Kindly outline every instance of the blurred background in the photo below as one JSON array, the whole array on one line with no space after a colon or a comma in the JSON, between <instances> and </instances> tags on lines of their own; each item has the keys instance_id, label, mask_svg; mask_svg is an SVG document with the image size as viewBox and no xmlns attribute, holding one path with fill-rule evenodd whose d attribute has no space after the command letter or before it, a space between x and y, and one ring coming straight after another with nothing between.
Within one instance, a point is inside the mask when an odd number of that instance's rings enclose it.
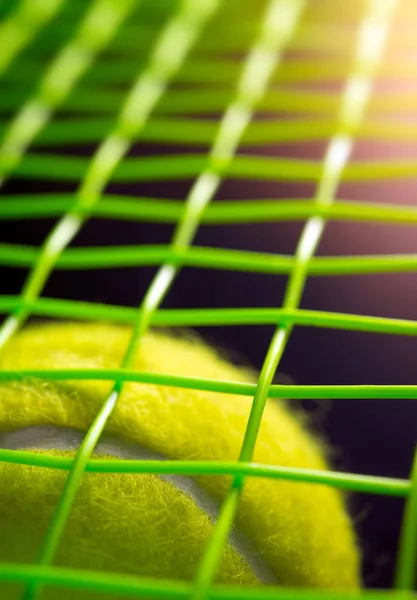
<instances>
[{"instance_id":1,"label":"blurred background","mask_svg":"<svg viewBox=\"0 0 417 600\"><path fill-rule=\"evenodd\" d=\"M313 328L295 327L276 378L305 384L417 384L417 338ZM417 403L410 400L375 400L303 401L315 427L328 439L333 449L333 463L339 469L358 473L407 478L410 471L417 431ZM301 308L417 320L417 272L388 274L310 277L301 303ZM163 304L163 308L254 307L280 307L285 289L286 276L205 269L183 268ZM354 494L349 501L363 547L365 582L372 587L387 587L391 585L403 505L402 499ZM136 306L140 303L157 267L127 268L54 271L44 290L44 296L121 305ZM391 254L417 255L416 226L333 221L328 223L317 254L321 256ZM303 226L303 222L272 222L246 225L202 225L194 241L195 245L289 255L293 254ZM174 225L92 218L72 243L73 247L113 246L170 243ZM261 368L273 330L271 326L201 327L200 332L210 342L229 351L233 357ZM240 181L226 179L213 202L224 200L312 198L315 185L285 182ZM416 178L394 182L344 183L337 193L338 199L416 205ZM329 41L326 51L296 46L286 53L286 60L348 56L354 41L357 12L343 4L344 38ZM413 141L389 142L358 140L352 160L417 160L417 136ZM39 246L55 223L54 219L3 221L0 225L0 243ZM388 59L402 65L417 66L417 42L413 44L407 17L417 8L407 1L399 14L395 38L387 46ZM182 200L190 188L191 180L158 183L110 184L106 190L111 193ZM293 144L271 144L255 150L263 155L321 160L326 145L326 140ZM54 182L14 177L2 188L5 195L75 190L75 185L65 181ZM417 97L417 67L413 78L384 77L377 85L377 94L406 94ZM0 265L0 294L18 294L28 269ZM190 152L189 146L137 142L129 155ZM341 91L343 82L337 76L316 82L312 76L313 84L294 86L300 92L317 89L334 93ZM394 123L398 120L417 128L416 109L378 115ZM67 155L90 156L96 145L72 145L55 147L55 152ZM287 111L276 111L273 117L286 121L294 116ZM219 118L218 112L193 116L203 120ZM155 19L138 10L137 20ZM402 31L410 43L397 44ZM14 86L12 77L4 83L4 91ZM32 149L38 153L47 151L35 142ZM5 110L0 117L3 125L11 113ZM73 118L63 107L61 118ZM257 119L269 119L272 115L259 113ZM193 152L207 152L207 147L195 147ZM275 83L277 91L283 85L278 79ZM244 152L254 151L247 145ZM157 27L153 20L148 27Z\"/></svg>"}]
</instances>

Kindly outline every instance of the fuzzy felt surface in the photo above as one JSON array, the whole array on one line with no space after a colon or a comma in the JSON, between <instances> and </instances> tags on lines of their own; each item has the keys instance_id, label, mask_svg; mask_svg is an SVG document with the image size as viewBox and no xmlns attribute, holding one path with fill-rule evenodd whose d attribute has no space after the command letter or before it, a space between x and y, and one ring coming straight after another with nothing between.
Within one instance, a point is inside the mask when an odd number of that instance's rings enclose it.
<instances>
[{"instance_id":1,"label":"fuzzy felt surface","mask_svg":"<svg viewBox=\"0 0 417 600\"><path fill-rule=\"evenodd\" d=\"M65 565L178 579L190 579L194 576L204 545L212 528L210 518L185 494L156 475L85 474L56 561ZM359 558L354 531L341 494L327 486L254 478L248 478L245 484L236 525L253 543L254 547L272 569L280 585L343 589L353 589L359 587ZM237 460L251 407L251 398L147 384L126 383L105 432L150 449L172 459L205 460ZM16 336L0 355L0 368L115 368L119 366L129 338L130 329L108 324L70 324L32 325ZM0 560L33 561L63 487L66 473L51 470L0 463ZM87 431L111 387L111 382L93 381L51 382L27 380L0 384L0 432L50 424ZM255 380L250 370L235 367L194 337L182 339L154 332L146 335L139 346L133 366L139 370L246 382ZM327 468L322 445L308 433L298 415L293 414L284 402L268 401L254 454L254 461L268 464L319 469ZM253 584L257 582L248 565L231 547L226 546L218 575L218 582ZM230 477L199 476L195 478L199 486L218 501L224 498L230 484ZM96 594L65 596L60 590L59 598L96 598Z\"/></svg>"}]
</instances>

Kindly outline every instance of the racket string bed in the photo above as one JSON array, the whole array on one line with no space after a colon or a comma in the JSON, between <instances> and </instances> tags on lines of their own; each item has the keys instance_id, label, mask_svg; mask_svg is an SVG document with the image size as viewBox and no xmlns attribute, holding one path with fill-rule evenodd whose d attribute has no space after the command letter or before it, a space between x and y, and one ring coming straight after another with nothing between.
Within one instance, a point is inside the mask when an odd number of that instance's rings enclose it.
<instances>
[{"instance_id":1,"label":"racket string bed","mask_svg":"<svg viewBox=\"0 0 417 600\"><path fill-rule=\"evenodd\" d=\"M0 580L25 582L25 600L36 600L46 585L74 586L95 591L179 598L268 598L271 590L222 589L214 584L216 569L234 521L245 480L249 477L267 477L332 485L347 490L404 497L405 508L393 597L403 598L414 588L417 551L416 468L409 480L344 473L312 471L251 463L266 398L417 398L417 386L409 385L276 385L272 382L294 328L307 326L410 336L417 335L417 321L301 309L300 303L308 277L399 272L416 269L415 255L361 256L314 256L329 220L416 224L417 212L413 207L338 198L342 183L398 181L415 177L415 161L351 160L357 142L398 143L416 140L417 128L396 118L403 110L413 110L416 94L389 90L377 95L375 89L384 79L406 82L415 77L415 65L407 58L417 47L409 20L417 17L406 0L355 0L339 10L336 2L305 0L198 0L117 0L31 2L23 0L1 15L0 41L6 50L0 59L3 92L0 99L0 220L55 218L56 222L40 247L0 243L0 264L29 270L21 291L0 297L0 309L5 316L0 328L0 347L4 347L32 316L113 321L132 325L132 335L119 369L88 369L0 371L0 381L12 381L28 375L45 380L104 379L114 384L73 459L0 449L0 460L68 471L68 477L36 565L0 564ZM91 457L127 380L253 396L252 409L238 462L234 463L174 462L121 465L119 460L102 463L109 472L149 472L232 475L232 482L193 583L180 583L63 569L52 565L83 474L99 467ZM133 371L131 361L148 327L252 326L260 323L276 326L256 385ZM283 306L261 308L164 309L160 307L182 269L190 267L288 276ZM158 269L137 308L46 297L43 290L56 270L121 268L154 266ZM192 245L200 226L296 221L305 223L293 256ZM171 243L94 248L70 245L91 219L156 222L175 225ZM217 191L225 180L277 185L281 182L313 184L313 195L292 199L216 200ZM192 181L183 200L107 192L107 186L180 181ZM320 142L326 147L321 160L306 160L266 155L263 146ZM16 194L7 191L14 181L46 183L45 190L64 182L69 190ZM142 143L163 144L167 152L138 156L131 151ZM322 597L316 590L288 591L301 599ZM86 144L96 147L87 157L71 150ZM361 596L383 597L385 593L362 591ZM273 594L284 598L287 592L280 588ZM189 149L173 153L168 150L176 146Z\"/></svg>"}]
</instances>

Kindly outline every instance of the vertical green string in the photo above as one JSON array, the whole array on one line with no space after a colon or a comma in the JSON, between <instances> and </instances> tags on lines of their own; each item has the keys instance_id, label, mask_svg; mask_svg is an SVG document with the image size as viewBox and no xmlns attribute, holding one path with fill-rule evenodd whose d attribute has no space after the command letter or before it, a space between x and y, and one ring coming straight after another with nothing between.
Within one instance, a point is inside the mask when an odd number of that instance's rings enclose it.
<instances>
[{"instance_id":1,"label":"vertical green string","mask_svg":"<svg viewBox=\"0 0 417 600\"><path fill-rule=\"evenodd\" d=\"M79 79L93 63L99 52L103 50L134 6L137 0L121 0L117 3L112 0L96 0L81 23L74 39L67 44L53 61L40 83L38 93L21 110L8 128L0 147L0 187L19 162L30 144L51 118L54 110L67 98ZM60 251L53 231L42 246L38 260L31 271L25 285L21 296L27 300L36 299L55 263ZM23 306L4 321L0 327L0 349L8 341L29 315L27 307ZM73 220L64 218L62 228L58 227L58 237L66 244L75 233Z\"/></svg>"},{"instance_id":2,"label":"vertical green string","mask_svg":"<svg viewBox=\"0 0 417 600\"><path fill-rule=\"evenodd\" d=\"M168 84L187 56L200 34L203 27L219 6L219 0L201 0L197 3L193 0L183 0L177 13L172 17L159 36L148 66L133 86L121 111L115 128L101 145L92 160L86 175L79 188L77 205L71 212L67 213L50 234L42 250L41 256L25 287L23 295L25 300L32 299L37 296L61 252L81 227L85 219L84 211L90 209L99 201L102 192L112 173L128 150L132 139L144 125L155 105L165 91ZM118 399L122 382L117 381L109 397L105 399L101 408L78 450L50 525L40 554L38 564L43 566L51 564L58 548L74 500L87 464ZM28 587L24 596L25 600L36 600L42 587L35 583ZM17 317L13 316L9 318L9 326L5 330L8 336L21 325L23 312Z\"/></svg>"},{"instance_id":3,"label":"vertical green string","mask_svg":"<svg viewBox=\"0 0 417 600\"><path fill-rule=\"evenodd\" d=\"M185 254L201 221L204 211L216 193L224 175L233 160L242 137L252 118L257 105L263 97L268 86L270 79L282 56L282 52L291 37L305 5L305 0L271 0L269 4L263 21L259 38L247 57L241 76L238 82L235 97L224 113L207 159L207 167L194 182L186 198L184 212L175 231L171 245L172 253L177 256ZM131 340L122 364L125 369L130 365L138 344L143 334L149 326L152 316L162 302L181 267L179 260L174 263L166 262L158 271L150 285L141 305Z\"/></svg>"},{"instance_id":4,"label":"vertical green string","mask_svg":"<svg viewBox=\"0 0 417 600\"><path fill-rule=\"evenodd\" d=\"M76 193L77 199L72 209L62 217L44 241L37 260L26 281L21 296L23 301L29 303L37 298L62 252L68 245L86 221L95 205L99 202L101 195L113 172L128 150L134 137L138 134L146 123L153 109L164 93L167 86L183 62L198 36L202 27L219 4L219 0L200 0L197 4L192 0L183 0L180 11L169 22L162 32L151 55L148 66L139 74L130 91L118 117L115 127L108 137L103 141L90 163L88 170ZM29 316L30 310L23 305L18 311L8 317L0 328L0 348L4 346L7 342Z\"/></svg>"},{"instance_id":5,"label":"vertical green string","mask_svg":"<svg viewBox=\"0 0 417 600\"><path fill-rule=\"evenodd\" d=\"M363 118L372 90L374 76L382 56L393 13L397 3L396 0L369 0L367 13L361 24L356 47L352 72L346 83L342 98L336 134L329 143L324 159L321 178L313 202L319 206L331 204L334 200L343 170L348 161L354 142L354 135ZM293 327L288 324L277 328L269 347L260 375L239 459L244 462L252 460L259 429L270 386ZM202 600L207 597L209 588L215 576L216 569L238 508L245 478L239 476L234 478L231 488L222 506L216 526L201 563L193 599ZM284 309L297 309L306 281L308 264L315 251L324 230L325 220L321 217L313 217L306 223L295 253L295 265L289 279L283 305Z\"/></svg>"},{"instance_id":6,"label":"vertical green string","mask_svg":"<svg viewBox=\"0 0 417 600\"><path fill-rule=\"evenodd\" d=\"M416 574L417 556L417 452L416 450L411 476L411 490L406 500L405 509L398 553L396 570L394 582L394 587L403 590L415 590L417 578Z\"/></svg>"}]
</instances>

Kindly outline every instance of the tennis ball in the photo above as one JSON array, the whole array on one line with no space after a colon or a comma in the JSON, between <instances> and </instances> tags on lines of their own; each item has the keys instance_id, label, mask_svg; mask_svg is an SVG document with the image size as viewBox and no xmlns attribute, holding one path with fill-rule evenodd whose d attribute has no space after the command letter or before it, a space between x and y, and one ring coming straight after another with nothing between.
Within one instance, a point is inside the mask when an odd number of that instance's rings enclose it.
<instances>
[{"instance_id":1,"label":"tennis ball","mask_svg":"<svg viewBox=\"0 0 417 600\"><path fill-rule=\"evenodd\" d=\"M202 475L194 478L148 474L111 474L85 473L53 564L182 580L193 579L214 524L219 507L230 486L231 477ZM217 575L217 582L247 585L280 585L348 589L359 587L358 554L354 532L340 492L327 486L251 477L245 483L235 526L223 553ZM251 398L149 384L126 383L96 450L96 457L229 461L238 459L251 406ZM42 381L28 379L0 384L0 447L73 456L113 384L101 381ZM11 340L0 356L0 369L47 368L114 368L119 365L132 331L128 328L107 324L52 324L29 326ZM68 473L64 471L4 463L0 463L0 561L35 562ZM251 371L231 365L195 337L180 338L156 332L143 336L133 363L136 370L245 382L257 380ZM306 431L301 420L281 401L268 400L253 457L259 463L326 470L327 466L321 444ZM94 594L59 590L60 599L98 598ZM18 598L22 588L13 583L5 594L0 583L1 597ZM56 596L45 586L42 599Z\"/></svg>"}]
</instances>

